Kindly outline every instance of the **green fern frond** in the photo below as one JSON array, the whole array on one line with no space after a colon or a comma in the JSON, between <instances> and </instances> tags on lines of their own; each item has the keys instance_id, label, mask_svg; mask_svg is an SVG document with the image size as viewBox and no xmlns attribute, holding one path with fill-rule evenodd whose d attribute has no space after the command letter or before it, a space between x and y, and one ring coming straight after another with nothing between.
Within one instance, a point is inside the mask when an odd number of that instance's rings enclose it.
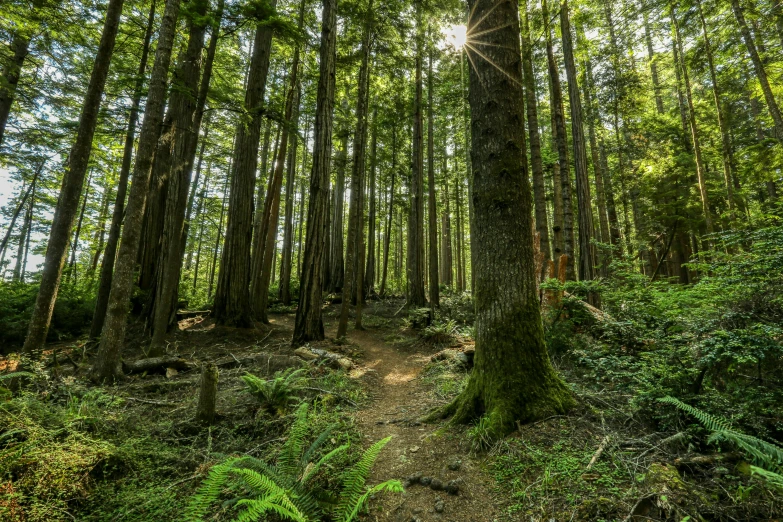
<instances>
[{"instance_id":1,"label":"green fern frond","mask_svg":"<svg viewBox=\"0 0 783 522\"><path fill-rule=\"evenodd\" d=\"M306 466L311 460L320 447L326 442L331 434L331 428L328 428L323 431L309 447L304 453L301 458L301 465Z\"/></svg>"},{"instance_id":2,"label":"green fern frond","mask_svg":"<svg viewBox=\"0 0 783 522\"><path fill-rule=\"evenodd\" d=\"M671 397L665 397L658 400L664 403L670 404L692 415L712 432L707 441L711 443L726 441L731 443L750 456L756 466L751 466L754 473L759 475L766 480L769 484L779 488L783 487L783 448L774 443L734 430L727 420L709 414Z\"/></svg>"},{"instance_id":3,"label":"green fern frond","mask_svg":"<svg viewBox=\"0 0 783 522\"><path fill-rule=\"evenodd\" d=\"M774 472L755 466L751 466L751 473L754 475L758 475L762 477L767 483L783 491L783 475Z\"/></svg>"},{"instance_id":4,"label":"green fern frond","mask_svg":"<svg viewBox=\"0 0 783 522\"><path fill-rule=\"evenodd\" d=\"M380 452L388 443L392 437L388 437L377 442L365 451L361 458L345 476L336 512L338 522L349 522L357 504L363 496L366 480Z\"/></svg>"},{"instance_id":5,"label":"green fern frond","mask_svg":"<svg viewBox=\"0 0 783 522\"><path fill-rule=\"evenodd\" d=\"M309 520L301 514L291 502L285 494L280 495L275 495L258 499L243 499L238 502L237 506L244 508L238 515L234 522L257 522L264 513L272 512L284 519L291 520L295 522L306 522Z\"/></svg>"},{"instance_id":6,"label":"green fern frond","mask_svg":"<svg viewBox=\"0 0 783 522\"><path fill-rule=\"evenodd\" d=\"M299 473L300 461L304 446L304 442L308 431L308 423L307 421L309 408L307 403L302 403L295 413L296 418L289 431L288 438L282 447L281 452L278 458L278 469L284 474L291 476L297 476Z\"/></svg>"},{"instance_id":7,"label":"green fern frond","mask_svg":"<svg viewBox=\"0 0 783 522\"><path fill-rule=\"evenodd\" d=\"M35 377L35 374L29 372L23 371L19 371L17 372L13 372L4 374L0 374L0 382L17 377Z\"/></svg>"},{"instance_id":8,"label":"green fern frond","mask_svg":"<svg viewBox=\"0 0 783 522\"><path fill-rule=\"evenodd\" d=\"M192 497L189 504L186 509L185 516L186 520L192 521L201 520L206 514L211 506L219 497L228 479L229 475L237 462L242 459L232 458L211 468L207 478Z\"/></svg>"},{"instance_id":9,"label":"green fern frond","mask_svg":"<svg viewBox=\"0 0 783 522\"><path fill-rule=\"evenodd\" d=\"M368 501L370 497L378 493L385 491L396 493L400 493L404 492L404 488L399 480L389 480L377 485L373 487L361 496L347 516L347 518L340 518L338 522L352 522L357 517Z\"/></svg>"},{"instance_id":10,"label":"green fern frond","mask_svg":"<svg viewBox=\"0 0 783 522\"><path fill-rule=\"evenodd\" d=\"M308 466L303 473L301 480L302 483L307 483L311 478L315 476L322 466L339 454L345 451L350 447L346 444L339 447L331 451L325 455L314 464Z\"/></svg>"},{"instance_id":11,"label":"green fern frond","mask_svg":"<svg viewBox=\"0 0 783 522\"><path fill-rule=\"evenodd\" d=\"M668 396L659 399L660 402L670 404L691 415L701 422L709 431L733 431L729 422L725 419L713 416L694 407L684 403L673 397Z\"/></svg>"}]
</instances>

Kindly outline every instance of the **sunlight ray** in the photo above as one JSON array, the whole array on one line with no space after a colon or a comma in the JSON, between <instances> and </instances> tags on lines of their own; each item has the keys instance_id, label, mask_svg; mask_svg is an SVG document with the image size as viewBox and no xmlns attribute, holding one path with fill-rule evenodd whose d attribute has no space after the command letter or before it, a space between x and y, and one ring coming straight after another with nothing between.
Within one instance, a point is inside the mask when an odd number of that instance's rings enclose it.
<instances>
[{"instance_id":1,"label":"sunlight ray","mask_svg":"<svg viewBox=\"0 0 783 522\"><path fill-rule=\"evenodd\" d=\"M465 46L475 52L486 61L507 77L512 81L521 87L522 85L520 81L516 79L507 72L505 71L499 66L490 58L480 51L474 47L470 43L466 43Z\"/></svg>"},{"instance_id":2,"label":"sunlight ray","mask_svg":"<svg viewBox=\"0 0 783 522\"><path fill-rule=\"evenodd\" d=\"M467 42L464 47L466 55L479 80L479 82L487 95L489 93L488 89L484 82L478 69L470 54L470 49Z\"/></svg>"},{"instance_id":3,"label":"sunlight ray","mask_svg":"<svg viewBox=\"0 0 783 522\"><path fill-rule=\"evenodd\" d=\"M510 46L501 45L479 40L475 40L469 39L466 41L475 44L493 47L511 50L514 51L514 48Z\"/></svg>"},{"instance_id":4,"label":"sunlight ray","mask_svg":"<svg viewBox=\"0 0 783 522\"><path fill-rule=\"evenodd\" d=\"M496 8L500 5L502 0L498 0L479 20L473 23L469 20L468 27L468 33L469 35L471 30L478 27ZM479 4L476 2L476 6ZM474 8L475 10L475 5Z\"/></svg>"},{"instance_id":5,"label":"sunlight ray","mask_svg":"<svg viewBox=\"0 0 783 522\"><path fill-rule=\"evenodd\" d=\"M494 32L495 31L506 28L512 25L511 21L507 24L490 29L484 30L474 34L470 34L470 30L468 30L468 38L473 38Z\"/></svg>"}]
</instances>

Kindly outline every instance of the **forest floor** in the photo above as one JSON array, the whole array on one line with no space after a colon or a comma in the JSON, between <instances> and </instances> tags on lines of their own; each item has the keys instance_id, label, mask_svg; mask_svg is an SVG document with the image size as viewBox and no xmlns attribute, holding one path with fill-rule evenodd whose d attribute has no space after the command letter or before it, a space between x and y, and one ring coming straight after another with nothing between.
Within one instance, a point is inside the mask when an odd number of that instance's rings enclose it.
<instances>
[{"instance_id":1,"label":"forest floor","mask_svg":"<svg viewBox=\"0 0 783 522\"><path fill-rule=\"evenodd\" d=\"M524 426L505 440L491 444L482 437L481 425L459 427L419 422L422 416L458 396L471 370L459 355L472 346L471 340L453 334L436 343L411 328L400 299L370 301L364 311L364 330L349 329L347 341L334 341L339 304L324 309L327 340L310 345L352 360L350 371L309 365L306 400L311 401L312 436L333 425L333 444L351 443L350 460L379 439L393 437L379 456L368 483L397 478L405 484L405 493L381 495L371 501L368 522L477 522L575 520L782 520L783 501L754 484L740 470L736 454L699 453L679 432L660 433L636 412L631 394L617 390L605 377L554 356L553 360L579 402L570 413ZM263 411L240 378L247 372L269 378L279 369L252 356L275 354L277 363L298 362L290 343L295 315L289 311L269 314L271 325L249 330L216 328L209 318L184 319L169 340L168 351L194 363L215 362L221 367L216 423L207 431L193 422L199 387L199 371L153 372L133 376L115 387L95 387L83 382L91 357L80 343L64 343L51 347L60 353L60 372L35 394L21 396L0 412L10 434L14 429L42 435L20 442L30 444L30 457L10 463L0 454L0 512L29 506L26 516L7 520L163 521L179 519L188 500L214 464L231 455L250 455L269 461L274 459L292 421L292 412L276 416ZM143 333L131 329L124 356L129 360L141 358ZM2 484L4 464L16 480ZM3 501L4 488L18 497ZM41 413L41 400L48 404L48 413Z\"/></svg>"}]
</instances>

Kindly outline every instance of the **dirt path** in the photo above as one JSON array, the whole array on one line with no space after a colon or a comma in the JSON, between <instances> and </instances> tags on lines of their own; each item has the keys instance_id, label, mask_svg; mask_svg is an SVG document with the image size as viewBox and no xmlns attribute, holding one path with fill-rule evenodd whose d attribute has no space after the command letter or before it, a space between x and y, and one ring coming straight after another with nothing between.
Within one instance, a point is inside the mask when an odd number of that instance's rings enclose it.
<instances>
[{"instance_id":1,"label":"dirt path","mask_svg":"<svg viewBox=\"0 0 783 522\"><path fill-rule=\"evenodd\" d=\"M497 504L488 486L490 478L480 467L481 463L469 457L465 435L449 430L438 431L440 426L433 424L420 424L415 420L434 407L433 397L418 377L429 360L429 354L413 348L385 343L381 338L381 332L367 331L350 331L348 340L358 345L364 356L361 369L354 372L363 379L373 400L372 404L357 413L356 420L368 443L390 436L394 437L381 454L371 477L371 483L391 478L404 479L416 474L438 480L444 486L453 481L459 488L458 495L453 495L416 483L407 486L404 495L388 496L372 504L370 519L375 522L493 522L498 516Z\"/></svg>"}]
</instances>

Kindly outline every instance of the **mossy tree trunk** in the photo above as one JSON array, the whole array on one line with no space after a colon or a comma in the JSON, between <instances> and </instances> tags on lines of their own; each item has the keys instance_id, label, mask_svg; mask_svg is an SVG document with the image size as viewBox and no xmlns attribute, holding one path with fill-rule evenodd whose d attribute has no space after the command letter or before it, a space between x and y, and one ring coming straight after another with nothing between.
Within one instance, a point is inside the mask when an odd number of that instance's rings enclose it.
<instances>
[{"instance_id":1,"label":"mossy tree trunk","mask_svg":"<svg viewBox=\"0 0 783 522\"><path fill-rule=\"evenodd\" d=\"M469 40L468 52L472 54L474 66L470 68L470 90L474 219L474 231L476 291L476 345L475 366L465 390L444 412L454 414L452 422L463 423L487 415L491 436L502 436L514 430L517 421L527 422L564 412L574 403L569 391L551 366L545 346L534 272L532 227L532 197L528 177L525 143L518 5L511 2L497 4L490 0L470 0L469 5L474 26L469 20L468 34L486 28L498 28L481 36L490 44L481 48L483 56L473 51Z\"/></svg>"}]
</instances>

